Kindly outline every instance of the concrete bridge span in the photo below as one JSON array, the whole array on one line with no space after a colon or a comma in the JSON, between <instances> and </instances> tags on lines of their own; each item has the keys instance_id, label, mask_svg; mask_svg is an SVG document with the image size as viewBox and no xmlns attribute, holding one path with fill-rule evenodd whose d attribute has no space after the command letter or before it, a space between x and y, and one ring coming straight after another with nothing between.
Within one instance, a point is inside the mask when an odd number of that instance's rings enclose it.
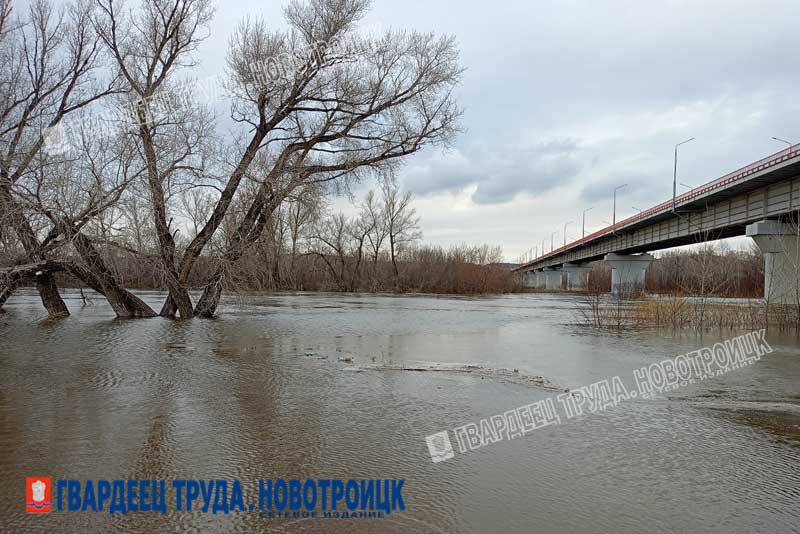
<instances>
[{"instance_id":1,"label":"concrete bridge span","mask_svg":"<svg viewBox=\"0 0 800 534\"><path fill-rule=\"evenodd\" d=\"M566 272L568 289L581 289L585 287L586 263L606 259L612 266L612 292L618 293L643 287L645 270L652 258L648 252L730 237L747 235L753 238L766 257L766 297L777 303L800 304L798 243L800 239L797 217L800 206L800 143L710 182L665 202L543 255L515 269L526 274L526 283L532 287L554 286L556 277ZM543 277L536 273L548 273Z\"/></svg>"}]
</instances>

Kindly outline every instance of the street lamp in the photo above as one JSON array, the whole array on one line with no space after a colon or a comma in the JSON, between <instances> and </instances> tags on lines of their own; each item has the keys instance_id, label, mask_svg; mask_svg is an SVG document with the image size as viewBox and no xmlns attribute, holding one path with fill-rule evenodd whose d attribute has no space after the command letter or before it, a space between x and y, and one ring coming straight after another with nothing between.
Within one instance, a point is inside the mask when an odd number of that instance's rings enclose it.
<instances>
[{"instance_id":1,"label":"street lamp","mask_svg":"<svg viewBox=\"0 0 800 534\"><path fill-rule=\"evenodd\" d=\"M689 185L682 182L678 184L684 187L685 187L690 190L690 191L694 189L694 187Z\"/></svg>"},{"instance_id":2,"label":"street lamp","mask_svg":"<svg viewBox=\"0 0 800 534\"><path fill-rule=\"evenodd\" d=\"M791 148L793 145L791 142L784 139L778 137L772 136L771 139L780 142L787 144L787 150L791 150Z\"/></svg>"},{"instance_id":3,"label":"street lamp","mask_svg":"<svg viewBox=\"0 0 800 534\"><path fill-rule=\"evenodd\" d=\"M616 195L617 191L625 187L629 184L624 184L615 188L613 192L613 202L612 225L613 227L612 232L615 231L616 225Z\"/></svg>"},{"instance_id":4,"label":"street lamp","mask_svg":"<svg viewBox=\"0 0 800 534\"><path fill-rule=\"evenodd\" d=\"M589 207L591 208L588 208L583 211L582 224L582 238L585 238L585 217L587 212L593 209L593 207Z\"/></svg>"},{"instance_id":5,"label":"street lamp","mask_svg":"<svg viewBox=\"0 0 800 534\"><path fill-rule=\"evenodd\" d=\"M639 212L640 214L643 213L643 210L638 208L634 206L632 206L632 210L633 209Z\"/></svg>"},{"instance_id":6,"label":"street lamp","mask_svg":"<svg viewBox=\"0 0 800 534\"><path fill-rule=\"evenodd\" d=\"M553 231L551 234L551 253L554 249L554 237L557 233L557 231Z\"/></svg>"},{"instance_id":7,"label":"street lamp","mask_svg":"<svg viewBox=\"0 0 800 534\"><path fill-rule=\"evenodd\" d=\"M690 138L675 145L674 156L674 162L673 185L673 196L672 209L673 213L675 212L676 200L677 176L677 169L678 147L680 146L694 140L696 138Z\"/></svg>"},{"instance_id":8,"label":"street lamp","mask_svg":"<svg viewBox=\"0 0 800 534\"><path fill-rule=\"evenodd\" d=\"M566 229L568 225L574 222L575 221L570 220L564 224L564 231L563 235L564 241L564 248L566 248L567 241L566 240Z\"/></svg>"}]
</instances>

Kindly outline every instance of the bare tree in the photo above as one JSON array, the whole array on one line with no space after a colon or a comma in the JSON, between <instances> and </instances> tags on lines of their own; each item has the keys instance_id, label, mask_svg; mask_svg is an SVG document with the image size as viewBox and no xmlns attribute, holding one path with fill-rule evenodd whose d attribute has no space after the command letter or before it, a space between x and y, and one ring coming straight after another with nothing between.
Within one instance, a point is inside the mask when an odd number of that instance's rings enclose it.
<instances>
[{"instance_id":1,"label":"bare tree","mask_svg":"<svg viewBox=\"0 0 800 534\"><path fill-rule=\"evenodd\" d=\"M259 237L272 213L285 198L298 188L310 184L355 180L367 174L385 170L427 145L447 143L454 133L460 112L450 94L461 72L453 39L415 33L390 33L379 39L356 38L351 30L369 6L368 1L312 0L306 3L291 2L284 13L293 30L287 33L270 33L259 23L243 25L234 38L229 58L235 97L234 118L259 133L254 149L265 149L266 167L257 193L222 259L227 266L236 261ZM296 50L298 46L313 51L290 79L266 85L253 82L252 67L267 62L283 52ZM220 265L197 305L195 312L206 317L214 314L224 286L225 265ZM346 37L357 43L343 49L320 47L319 43L334 43Z\"/></svg>"},{"instance_id":2,"label":"bare tree","mask_svg":"<svg viewBox=\"0 0 800 534\"><path fill-rule=\"evenodd\" d=\"M96 82L100 66L98 40L91 23L91 6L85 2L71 3L59 10L46 0L34 0L20 18L12 17L11 0L0 0L0 213L14 231L24 251L18 262L46 260L46 248L55 241L61 230L54 226L48 228L45 222L32 219L17 199L15 189L22 180L36 170L37 164L42 164L41 153L45 140L44 132L51 131L69 114L82 109L114 92L114 79L104 86ZM42 301L51 317L68 316L68 311L59 294L51 272L41 271L35 278Z\"/></svg>"},{"instance_id":3,"label":"bare tree","mask_svg":"<svg viewBox=\"0 0 800 534\"><path fill-rule=\"evenodd\" d=\"M372 262L372 273L373 279L377 279L377 270L379 257L388 232L386 220L382 206L374 191L370 190L366 196L361 207L362 216L368 221L371 228L367 236Z\"/></svg>"},{"instance_id":4,"label":"bare tree","mask_svg":"<svg viewBox=\"0 0 800 534\"><path fill-rule=\"evenodd\" d=\"M363 212L349 224L348 231L351 242L351 248L350 253L355 259L352 271L350 283L350 291L356 291L360 285L364 252L364 247L368 236L372 233L375 222L371 218L368 213Z\"/></svg>"},{"instance_id":5,"label":"bare tree","mask_svg":"<svg viewBox=\"0 0 800 534\"><path fill-rule=\"evenodd\" d=\"M39 164L36 172L29 173L18 182L16 192L20 202L29 211L44 216L52 225L53 230L42 243L45 250L71 242L80 260L80 264L71 261L65 268L105 297L119 317L150 317L155 315L152 309L140 299L126 291L118 280L113 270L95 243L111 243L110 238L119 230L115 227L121 218L116 206L129 184L142 173L142 168L132 164L135 160L132 150L118 139L93 136L85 131L79 131L81 147L78 158Z\"/></svg>"},{"instance_id":6,"label":"bare tree","mask_svg":"<svg viewBox=\"0 0 800 534\"><path fill-rule=\"evenodd\" d=\"M346 291L348 287L346 280L347 274L347 262L349 254L349 248L348 243L351 236L349 230L350 223L344 214L339 213L323 219L316 224L311 236L311 247L310 254L314 254L323 260L340 291Z\"/></svg>"},{"instance_id":7,"label":"bare tree","mask_svg":"<svg viewBox=\"0 0 800 534\"><path fill-rule=\"evenodd\" d=\"M165 117L151 112L151 100L175 93L175 72L194 65L193 55L211 16L208 0L142 0L141 9L123 13L115 0L99 0L98 32L116 62L118 73L136 105L133 133L144 165L159 253L169 295L160 313L167 316L214 315L231 266L261 239L265 229L277 223L276 210L300 191L328 183L341 187L372 174L386 172L426 145L446 145L456 132L460 111L450 94L461 74L454 39L418 33L390 32L379 38L359 37L355 28L370 6L369 0L314 0L290 2L283 11L289 30L271 32L262 21L247 21L240 26L230 41L226 88L231 98L231 119L238 125L215 165L217 177L212 177L204 141L210 133L209 113L191 114L192 106L173 106ZM193 232L180 258L175 234L181 230L170 215L170 199L181 197L181 183L194 185L212 179L220 185L206 221L192 220ZM194 309L186 287L194 268L209 244L217 265ZM214 239L220 229L225 239Z\"/></svg>"},{"instance_id":8,"label":"bare tree","mask_svg":"<svg viewBox=\"0 0 800 534\"><path fill-rule=\"evenodd\" d=\"M96 25L104 43L114 58L119 75L132 99L133 131L144 163L160 257L170 298L184 319L193 316L192 302L184 283L180 281L176 259L175 229L171 228L168 202L172 192L170 187L180 174L186 180L202 172L204 165L204 142L210 134L211 125L203 111L191 106L181 106L179 88L175 86L175 75L182 68L195 65L192 55L205 37L205 28L214 13L209 0L144 0L138 10L126 14L120 12L118 3L113 0L98 0L100 13Z\"/></svg>"},{"instance_id":9,"label":"bare tree","mask_svg":"<svg viewBox=\"0 0 800 534\"><path fill-rule=\"evenodd\" d=\"M395 281L395 287L399 288L399 271L397 261L398 255L407 244L421 238L421 233L419 229L419 218L416 214L416 210L411 205L413 196L410 190L402 194L394 183L387 181L383 186L383 215L385 220L386 232L389 242L389 250Z\"/></svg>"},{"instance_id":10,"label":"bare tree","mask_svg":"<svg viewBox=\"0 0 800 534\"><path fill-rule=\"evenodd\" d=\"M298 249L300 242L306 235L307 230L319 221L324 205L322 196L319 187L312 185L299 189L297 193L287 198L286 203L285 218L289 233L290 247L290 264L289 269L292 289L297 289L297 279L296 275L297 265Z\"/></svg>"}]
</instances>

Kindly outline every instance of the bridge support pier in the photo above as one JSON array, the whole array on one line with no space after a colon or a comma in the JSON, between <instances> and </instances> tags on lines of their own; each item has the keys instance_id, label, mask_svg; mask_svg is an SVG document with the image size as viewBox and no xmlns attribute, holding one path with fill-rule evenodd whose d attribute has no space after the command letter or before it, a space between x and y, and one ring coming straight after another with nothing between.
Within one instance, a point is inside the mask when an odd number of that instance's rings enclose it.
<instances>
[{"instance_id":1,"label":"bridge support pier","mask_svg":"<svg viewBox=\"0 0 800 534\"><path fill-rule=\"evenodd\" d=\"M524 273L523 283L523 287L527 288L540 289L545 289L546 285L545 273L540 270L532 270Z\"/></svg>"},{"instance_id":2,"label":"bridge support pier","mask_svg":"<svg viewBox=\"0 0 800 534\"><path fill-rule=\"evenodd\" d=\"M642 292L644 289L646 269L650 263L654 259L652 255L648 254L627 255L612 253L605 255L605 260L609 263L612 269L612 282L611 293L615 296L625 296Z\"/></svg>"},{"instance_id":3,"label":"bridge support pier","mask_svg":"<svg viewBox=\"0 0 800 534\"><path fill-rule=\"evenodd\" d=\"M800 242L800 233L788 225L779 221L765 220L748 225L746 229L746 235L753 238L759 248L764 255L765 262L764 269L765 273L764 296L771 304L796 305L800 304Z\"/></svg>"},{"instance_id":4,"label":"bridge support pier","mask_svg":"<svg viewBox=\"0 0 800 534\"><path fill-rule=\"evenodd\" d=\"M545 268L543 274L545 278L545 289L551 291L562 291L562 277L563 271L559 268L555 268L549 267Z\"/></svg>"},{"instance_id":5,"label":"bridge support pier","mask_svg":"<svg viewBox=\"0 0 800 534\"><path fill-rule=\"evenodd\" d=\"M535 288L536 271L527 271L523 273L522 284L523 288Z\"/></svg>"},{"instance_id":6,"label":"bridge support pier","mask_svg":"<svg viewBox=\"0 0 800 534\"><path fill-rule=\"evenodd\" d=\"M567 275L567 289L571 291L585 291L588 287L588 280L591 269L590 267L583 265L571 263L566 263L562 266Z\"/></svg>"}]
</instances>

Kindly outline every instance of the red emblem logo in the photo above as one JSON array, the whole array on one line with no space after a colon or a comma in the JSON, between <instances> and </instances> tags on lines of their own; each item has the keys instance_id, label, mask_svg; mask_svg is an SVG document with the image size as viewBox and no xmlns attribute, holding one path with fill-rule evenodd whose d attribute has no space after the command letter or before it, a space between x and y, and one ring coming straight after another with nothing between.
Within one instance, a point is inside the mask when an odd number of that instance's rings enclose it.
<instances>
[{"instance_id":1,"label":"red emblem logo","mask_svg":"<svg viewBox=\"0 0 800 534\"><path fill-rule=\"evenodd\" d=\"M51 477L26 477L26 511L29 513L47 513L51 511Z\"/></svg>"}]
</instances>

